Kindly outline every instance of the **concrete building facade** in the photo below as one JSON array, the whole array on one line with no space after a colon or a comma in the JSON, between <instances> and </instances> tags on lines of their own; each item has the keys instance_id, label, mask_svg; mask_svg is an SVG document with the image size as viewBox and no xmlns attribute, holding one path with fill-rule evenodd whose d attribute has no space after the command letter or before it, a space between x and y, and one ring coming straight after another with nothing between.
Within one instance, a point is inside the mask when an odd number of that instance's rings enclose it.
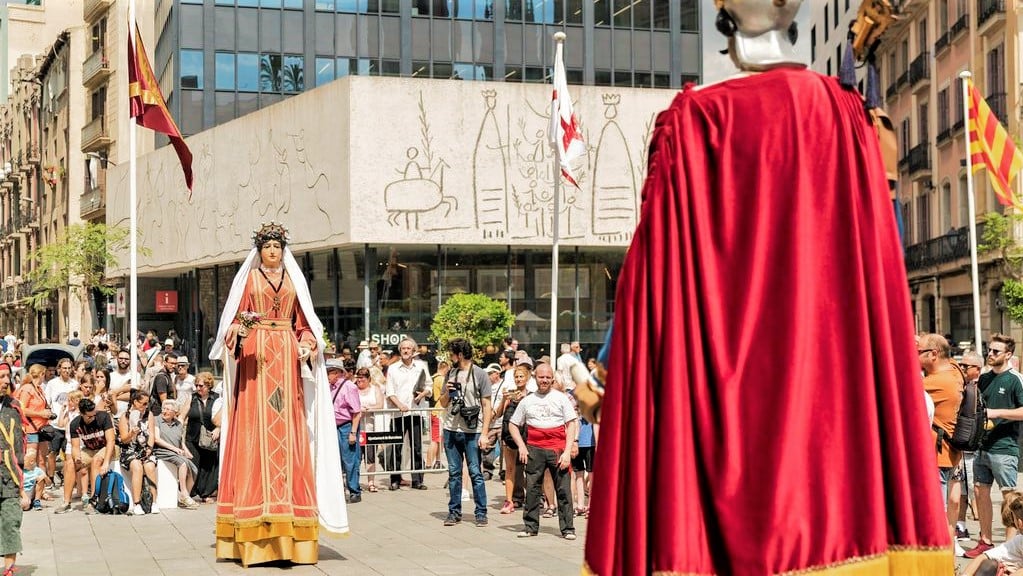
<instances>
[{"instance_id":1,"label":"concrete building facade","mask_svg":"<svg viewBox=\"0 0 1023 576\"><path fill-rule=\"evenodd\" d=\"M173 327L195 346L207 347L236 268L251 247L251 233L264 221L276 220L291 228L293 250L306 271L319 315L335 340L374 339L392 345L405 333L426 341L432 316L450 294L478 291L507 301L518 318L513 334L525 347L547 348L550 314L552 224L558 217L562 242L559 299L559 336L599 343L613 310L617 271L637 221L647 145L656 113L669 105L675 91L585 86L571 86L589 152L578 167L579 187L563 186L559 214L553 214L554 163L547 138L549 87L528 84L350 76L188 138L195 160L195 187L189 199L174 150L166 146L138 159L140 242L151 251L140 259L140 326L164 331ZM112 225L127 222L127 168L119 165L109 171L107 218ZM158 293L175 292L177 313L159 313ZM125 259L109 276L125 275Z\"/></svg>"},{"instance_id":2,"label":"concrete building facade","mask_svg":"<svg viewBox=\"0 0 1023 576\"><path fill-rule=\"evenodd\" d=\"M918 330L951 334L955 342L973 340L974 322L969 256L967 177L962 84L958 78L960 71L969 70L979 91L1011 134L1019 134L1019 14L1005 11L1008 3L997 0L957 0L919 1L900 2L901 19L887 31L878 55L887 109L897 129L899 144L898 194L905 228L906 261ZM980 253L981 330L985 338L994 332L1019 333L1006 316L1000 294L1003 275L996 253ZM975 174L976 212L982 237L984 214L1005 210L996 200L984 171Z\"/></svg>"}]
</instances>

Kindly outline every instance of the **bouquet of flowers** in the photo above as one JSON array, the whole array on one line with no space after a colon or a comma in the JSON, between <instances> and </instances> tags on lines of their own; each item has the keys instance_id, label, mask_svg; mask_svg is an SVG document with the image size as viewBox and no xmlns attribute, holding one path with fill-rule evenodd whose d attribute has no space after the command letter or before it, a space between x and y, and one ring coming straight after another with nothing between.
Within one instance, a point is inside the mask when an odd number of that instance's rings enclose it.
<instances>
[{"instance_id":1,"label":"bouquet of flowers","mask_svg":"<svg viewBox=\"0 0 1023 576\"><path fill-rule=\"evenodd\" d=\"M260 313L252 311L242 311L244 312L239 312L236 318L240 325L238 335L243 338L248 335L248 331L258 323L262 319L264 315Z\"/></svg>"}]
</instances>

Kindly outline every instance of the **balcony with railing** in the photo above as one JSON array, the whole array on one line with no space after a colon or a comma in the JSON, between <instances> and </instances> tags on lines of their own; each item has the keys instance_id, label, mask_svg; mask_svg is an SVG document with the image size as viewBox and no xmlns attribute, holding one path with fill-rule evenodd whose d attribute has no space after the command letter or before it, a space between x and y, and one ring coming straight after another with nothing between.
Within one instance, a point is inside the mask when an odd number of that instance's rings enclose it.
<instances>
[{"instance_id":1,"label":"balcony with railing","mask_svg":"<svg viewBox=\"0 0 1023 576\"><path fill-rule=\"evenodd\" d=\"M96 183L92 182L92 178L88 173L86 174L85 191L80 198L80 217L84 220L89 220L100 217L105 216L105 199L106 185L105 170L100 169L97 174Z\"/></svg>"},{"instance_id":2,"label":"balcony with railing","mask_svg":"<svg viewBox=\"0 0 1023 576\"><path fill-rule=\"evenodd\" d=\"M1005 0L978 0L978 21L977 25L979 29L992 19L999 16L1004 20L1005 10Z\"/></svg>"},{"instance_id":3,"label":"balcony with railing","mask_svg":"<svg viewBox=\"0 0 1023 576\"><path fill-rule=\"evenodd\" d=\"M909 71L909 81L910 86L915 87L922 82L930 79L930 52L924 51L919 54L911 63Z\"/></svg>"},{"instance_id":4,"label":"balcony with railing","mask_svg":"<svg viewBox=\"0 0 1023 576\"><path fill-rule=\"evenodd\" d=\"M898 89L897 84L894 82L887 87L885 97L889 100L893 98L896 94Z\"/></svg>"},{"instance_id":5,"label":"balcony with railing","mask_svg":"<svg viewBox=\"0 0 1023 576\"><path fill-rule=\"evenodd\" d=\"M950 30L946 30L938 39L935 43L934 47L934 51L936 55L940 55L946 49L950 47L952 34Z\"/></svg>"},{"instance_id":6,"label":"balcony with railing","mask_svg":"<svg viewBox=\"0 0 1023 576\"><path fill-rule=\"evenodd\" d=\"M909 246L905 249L905 261L906 269L910 272L968 259L970 255L969 228L964 226L939 237ZM982 222L977 224L977 238L983 238L984 225Z\"/></svg>"},{"instance_id":7,"label":"balcony with railing","mask_svg":"<svg viewBox=\"0 0 1023 576\"><path fill-rule=\"evenodd\" d=\"M109 145L111 140L105 120L105 115L99 115L91 121L82 129L81 144L81 148L83 152L95 151Z\"/></svg>"},{"instance_id":8,"label":"balcony with railing","mask_svg":"<svg viewBox=\"0 0 1023 576\"><path fill-rule=\"evenodd\" d=\"M964 13L952 25L949 30L950 36L952 40L955 40L958 35L969 28L969 13Z\"/></svg>"},{"instance_id":9,"label":"balcony with railing","mask_svg":"<svg viewBox=\"0 0 1023 576\"><path fill-rule=\"evenodd\" d=\"M907 69L900 74L897 78L896 85L896 90L908 84L909 82L909 70Z\"/></svg>"},{"instance_id":10,"label":"balcony with railing","mask_svg":"<svg viewBox=\"0 0 1023 576\"><path fill-rule=\"evenodd\" d=\"M85 21L91 23L98 19L102 14L106 12L113 3L113 0L85 0L83 8L83 16Z\"/></svg>"},{"instance_id":11,"label":"balcony with railing","mask_svg":"<svg viewBox=\"0 0 1023 576\"><path fill-rule=\"evenodd\" d=\"M103 82L110 74L112 69L104 49L101 48L92 53L85 61L82 68L83 80L82 82L85 87L94 88Z\"/></svg>"},{"instance_id":12,"label":"balcony with railing","mask_svg":"<svg viewBox=\"0 0 1023 576\"><path fill-rule=\"evenodd\" d=\"M33 290L33 286L32 282L27 281L23 281L15 285L15 300L18 301L31 297Z\"/></svg>"},{"instance_id":13,"label":"balcony with railing","mask_svg":"<svg viewBox=\"0 0 1023 576\"><path fill-rule=\"evenodd\" d=\"M911 175L917 172L931 169L929 150L930 143L924 139L924 141L910 149L906 157L906 164L908 171Z\"/></svg>"},{"instance_id":14,"label":"balcony with railing","mask_svg":"<svg viewBox=\"0 0 1023 576\"><path fill-rule=\"evenodd\" d=\"M944 144L946 141L950 141L953 133L953 130L951 126L946 125L945 127L939 126L940 129L937 134L936 141L938 145Z\"/></svg>"}]
</instances>

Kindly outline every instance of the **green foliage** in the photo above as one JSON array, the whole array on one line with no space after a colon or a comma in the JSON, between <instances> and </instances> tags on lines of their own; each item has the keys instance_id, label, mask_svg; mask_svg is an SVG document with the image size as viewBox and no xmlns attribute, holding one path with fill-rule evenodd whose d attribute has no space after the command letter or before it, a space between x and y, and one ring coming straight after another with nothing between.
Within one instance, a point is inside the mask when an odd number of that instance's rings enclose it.
<instances>
[{"instance_id":1,"label":"green foliage","mask_svg":"<svg viewBox=\"0 0 1023 576\"><path fill-rule=\"evenodd\" d=\"M1022 280L1021 273L1023 271L1023 248L1014 241L1014 231L1023 221L1023 216L1016 214L1007 215L990 212L984 215L984 229L978 244L978 251L983 252L994 251L1000 253L1002 270L1008 277L1015 280Z\"/></svg>"},{"instance_id":2,"label":"green foliage","mask_svg":"<svg viewBox=\"0 0 1023 576\"><path fill-rule=\"evenodd\" d=\"M514 316L505 301L494 299L482 294L454 294L441 307L435 316L431 328L431 336L442 350L450 340L461 337L473 344L475 360L479 361L482 357L486 346L499 344L514 323Z\"/></svg>"},{"instance_id":3,"label":"green foliage","mask_svg":"<svg viewBox=\"0 0 1023 576\"><path fill-rule=\"evenodd\" d=\"M45 245L29 253L28 259L36 264L27 276L34 287L30 302L37 309L45 308L58 290L69 288L77 292L81 301L86 303L89 291L96 289L106 295L111 295L116 290L104 284L104 271L107 265L117 265L116 254L128 247L128 230L122 227L109 228L103 223L82 223L70 225L55 242Z\"/></svg>"},{"instance_id":4,"label":"green foliage","mask_svg":"<svg viewBox=\"0 0 1023 576\"><path fill-rule=\"evenodd\" d=\"M1023 322L1023 283L1015 279L1006 279L1001 290L1007 313L1015 322Z\"/></svg>"}]
</instances>

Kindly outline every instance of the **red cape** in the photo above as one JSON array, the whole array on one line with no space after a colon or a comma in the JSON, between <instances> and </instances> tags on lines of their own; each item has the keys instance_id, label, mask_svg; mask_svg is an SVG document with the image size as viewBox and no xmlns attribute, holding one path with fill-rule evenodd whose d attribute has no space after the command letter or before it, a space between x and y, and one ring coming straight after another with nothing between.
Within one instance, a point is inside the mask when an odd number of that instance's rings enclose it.
<instances>
[{"instance_id":1,"label":"red cape","mask_svg":"<svg viewBox=\"0 0 1023 576\"><path fill-rule=\"evenodd\" d=\"M596 457L586 552L586 569L602 576L659 573L694 575L760 575L799 571L839 574L951 574L953 559L925 408L905 271L878 142L857 93L840 88L837 80L808 71L776 70L697 90L687 88L658 119L650 148L641 219L619 277L608 381Z\"/></svg>"}]
</instances>

